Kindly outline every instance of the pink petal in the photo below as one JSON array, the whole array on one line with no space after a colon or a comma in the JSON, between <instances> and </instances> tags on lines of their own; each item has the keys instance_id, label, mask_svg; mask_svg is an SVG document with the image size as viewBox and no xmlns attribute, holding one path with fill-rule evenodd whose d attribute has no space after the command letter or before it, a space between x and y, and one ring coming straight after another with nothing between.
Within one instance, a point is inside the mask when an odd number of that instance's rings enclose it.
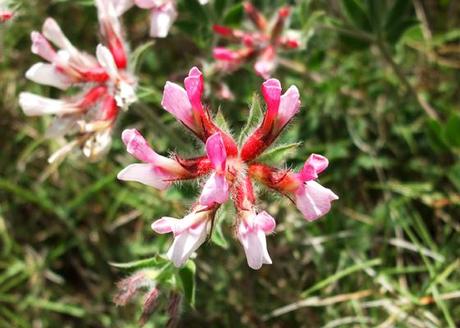
<instances>
[{"instance_id":1,"label":"pink petal","mask_svg":"<svg viewBox=\"0 0 460 328\"><path fill-rule=\"evenodd\" d=\"M229 194L229 187L225 177L214 172L208 179L205 184L202 191L199 201L200 205L211 206L215 204L222 204L228 200Z\"/></svg>"},{"instance_id":2,"label":"pink petal","mask_svg":"<svg viewBox=\"0 0 460 328\"><path fill-rule=\"evenodd\" d=\"M36 83L44 85L51 86L64 90L68 88L71 84L69 80L66 76L56 69L54 65L50 64L40 63L35 63L25 74L26 78Z\"/></svg>"},{"instance_id":3,"label":"pink petal","mask_svg":"<svg viewBox=\"0 0 460 328\"><path fill-rule=\"evenodd\" d=\"M276 222L275 222L274 218L265 211L261 211L254 219L254 223L257 227L261 229L267 234L269 234L273 232L276 226Z\"/></svg>"},{"instance_id":4,"label":"pink petal","mask_svg":"<svg viewBox=\"0 0 460 328\"><path fill-rule=\"evenodd\" d=\"M329 189L322 186L315 181L307 181L304 186L300 187L296 194L296 205L302 213L306 219L311 221L316 219L328 213L331 208L331 202L338 199L338 196Z\"/></svg>"},{"instance_id":5,"label":"pink petal","mask_svg":"<svg viewBox=\"0 0 460 328\"><path fill-rule=\"evenodd\" d=\"M216 132L207 139L206 144L206 152L209 159L216 170L221 173L225 171L226 167L226 160L227 156L225 146L221 134L218 132Z\"/></svg>"},{"instance_id":6,"label":"pink petal","mask_svg":"<svg viewBox=\"0 0 460 328\"><path fill-rule=\"evenodd\" d=\"M173 231L175 226L179 220L175 218L169 217L162 217L162 218L152 223L151 228L157 233L162 234L169 233Z\"/></svg>"},{"instance_id":7,"label":"pink petal","mask_svg":"<svg viewBox=\"0 0 460 328\"><path fill-rule=\"evenodd\" d=\"M154 163L156 159L160 156L150 147L144 137L135 129L127 129L122 132L122 139L127 148L128 153L132 154L133 156L141 161L148 163Z\"/></svg>"},{"instance_id":8,"label":"pink petal","mask_svg":"<svg viewBox=\"0 0 460 328\"><path fill-rule=\"evenodd\" d=\"M262 94L267 105L268 116L275 116L278 110L280 104L281 94L281 85L279 80L275 79L269 79L262 84Z\"/></svg>"},{"instance_id":9,"label":"pink petal","mask_svg":"<svg viewBox=\"0 0 460 328\"><path fill-rule=\"evenodd\" d=\"M35 31L31 33L32 46L31 49L32 53L33 53L40 56L44 59L50 62L53 62L56 58L56 52L48 41L41 33Z\"/></svg>"},{"instance_id":10,"label":"pink petal","mask_svg":"<svg viewBox=\"0 0 460 328\"><path fill-rule=\"evenodd\" d=\"M309 181L318 178L318 175L326 169L329 163L327 158L321 155L316 154L312 154L307 160L304 165L303 169L299 172L299 176L302 181Z\"/></svg>"},{"instance_id":11,"label":"pink petal","mask_svg":"<svg viewBox=\"0 0 460 328\"><path fill-rule=\"evenodd\" d=\"M265 79L269 78L277 63L276 62L276 54L274 46L269 46L265 48L255 64L254 67L257 73L258 74Z\"/></svg>"},{"instance_id":12,"label":"pink petal","mask_svg":"<svg viewBox=\"0 0 460 328\"><path fill-rule=\"evenodd\" d=\"M254 68L257 74L263 78L266 79L270 78L271 73L274 69L276 65L276 63L274 59L269 59L261 58L254 64Z\"/></svg>"},{"instance_id":13,"label":"pink petal","mask_svg":"<svg viewBox=\"0 0 460 328\"><path fill-rule=\"evenodd\" d=\"M190 71L188 77L184 81L185 88L188 96L193 108L201 110L202 108L201 98L203 93L203 77L201 71L197 67L193 67Z\"/></svg>"},{"instance_id":14,"label":"pink petal","mask_svg":"<svg viewBox=\"0 0 460 328\"><path fill-rule=\"evenodd\" d=\"M283 128L292 118L298 112L300 105L300 99L299 101L300 96L297 87L291 86L281 97L279 108L278 116L278 120L279 128Z\"/></svg>"},{"instance_id":15,"label":"pink petal","mask_svg":"<svg viewBox=\"0 0 460 328\"><path fill-rule=\"evenodd\" d=\"M213 49L213 56L216 60L227 61L235 61L238 59L238 55L236 52L226 48L221 47L217 47Z\"/></svg>"},{"instance_id":16,"label":"pink petal","mask_svg":"<svg viewBox=\"0 0 460 328\"><path fill-rule=\"evenodd\" d=\"M163 190L169 187L172 181L167 181L172 178L163 172L152 164L135 163L128 166L118 173L117 178L124 181L136 181L155 188L161 190Z\"/></svg>"},{"instance_id":17,"label":"pink petal","mask_svg":"<svg viewBox=\"0 0 460 328\"><path fill-rule=\"evenodd\" d=\"M186 231L190 229L196 229L202 222L202 218L201 213L193 212L186 216L182 219L177 219L170 217L163 217L152 224L152 229L158 233L162 234L172 232L175 237Z\"/></svg>"},{"instance_id":18,"label":"pink petal","mask_svg":"<svg viewBox=\"0 0 460 328\"><path fill-rule=\"evenodd\" d=\"M186 92L183 88L176 84L168 81L164 87L163 98L161 104L164 108L184 124L191 129L194 130L195 125L192 110L192 106L189 100L188 96Z\"/></svg>"}]
</instances>

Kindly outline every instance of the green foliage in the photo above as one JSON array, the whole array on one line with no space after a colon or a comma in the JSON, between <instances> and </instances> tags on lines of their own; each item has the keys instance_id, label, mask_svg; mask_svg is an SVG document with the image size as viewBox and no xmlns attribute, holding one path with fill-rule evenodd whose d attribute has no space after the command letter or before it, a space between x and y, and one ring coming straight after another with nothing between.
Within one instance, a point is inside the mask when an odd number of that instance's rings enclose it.
<instances>
[{"instance_id":1,"label":"green foliage","mask_svg":"<svg viewBox=\"0 0 460 328\"><path fill-rule=\"evenodd\" d=\"M196 266L193 261L188 261L184 267L180 269L178 274L180 278L181 284L185 298L190 305L195 306L195 297L196 291L195 282Z\"/></svg>"}]
</instances>

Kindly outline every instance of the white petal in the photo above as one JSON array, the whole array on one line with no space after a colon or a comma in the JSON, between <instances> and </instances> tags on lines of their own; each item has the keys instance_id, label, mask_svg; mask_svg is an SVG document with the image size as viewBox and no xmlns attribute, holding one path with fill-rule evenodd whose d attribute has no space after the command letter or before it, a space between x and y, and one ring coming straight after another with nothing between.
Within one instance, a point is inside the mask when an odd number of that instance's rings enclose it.
<instances>
[{"instance_id":1,"label":"white petal","mask_svg":"<svg viewBox=\"0 0 460 328\"><path fill-rule=\"evenodd\" d=\"M207 222L203 222L194 229L190 229L181 233L175 238L173 243L168 251L167 256L174 264L176 267L180 267L184 265L193 252L197 250L205 241L207 237Z\"/></svg>"},{"instance_id":2,"label":"white petal","mask_svg":"<svg viewBox=\"0 0 460 328\"><path fill-rule=\"evenodd\" d=\"M56 70L55 66L51 64L40 63L36 63L26 72L25 76L30 80L39 84L56 87L62 90L66 89L70 86L70 82L68 80L65 75Z\"/></svg>"},{"instance_id":3,"label":"white petal","mask_svg":"<svg viewBox=\"0 0 460 328\"><path fill-rule=\"evenodd\" d=\"M100 159L103 155L107 154L110 149L111 143L112 142L111 129L106 129L105 131L99 132L95 134L85 142L84 146L82 150L83 154L90 160L96 160Z\"/></svg>"},{"instance_id":4,"label":"white petal","mask_svg":"<svg viewBox=\"0 0 460 328\"><path fill-rule=\"evenodd\" d=\"M150 164L140 163L136 163L128 166L118 173L117 178L121 180L128 181L134 181L142 183L146 185L151 186L157 189L162 190L166 189L171 183L165 180L165 176L160 174L154 165Z\"/></svg>"},{"instance_id":5,"label":"white petal","mask_svg":"<svg viewBox=\"0 0 460 328\"><path fill-rule=\"evenodd\" d=\"M96 54L99 64L105 69L112 79L116 79L118 76L118 70L116 64L112 55L108 48L100 44L99 43L96 50Z\"/></svg>"},{"instance_id":6,"label":"white petal","mask_svg":"<svg viewBox=\"0 0 460 328\"><path fill-rule=\"evenodd\" d=\"M246 255L248 265L253 269L257 270L261 268L263 264L271 264L272 262L267 250L265 233L261 230L253 230L249 232L244 236L241 236L240 241L242 242Z\"/></svg>"},{"instance_id":7,"label":"white petal","mask_svg":"<svg viewBox=\"0 0 460 328\"><path fill-rule=\"evenodd\" d=\"M115 97L116 102L119 107L125 110L133 103L137 101L137 97L136 95L135 88L133 85L121 80L119 84L118 85L117 91Z\"/></svg>"},{"instance_id":8,"label":"white petal","mask_svg":"<svg viewBox=\"0 0 460 328\"><path fill-rule=\"evenodd\" d=\"M157 37L162 38L166 37L173 22L177 18L177 13L173 5L168 5L167 8L159 10L155 9L152 10L151 18L151 22L150 35L153 37Z\"/></svg>"},{"instance_id":9,"label":"white petal","mask_svg":"<svg viewBox=\"0 0 460 328\"><path fill-rule=\"evenodd\" d=\"M71 105L65 101L48 98L26 92L22 92L19 96L19 104L22 109L27 116L37 116L49 114L64 114L69 113L78 112L80 109Z\"/></svg>"},{"instance_id":10,"label":"white petal","mask_svg":"<svg viewBox=\"0 0 460 328\"><path fill-rule=\"evenodd\" d=\"M58 47L66 50L72 53L78 52L64 34L59 26L55 20L51 18L47 18L43 25L42 31L44 36Z\"/></svg>"},{"instance_id":11,"label":"white petal","mask_svg":"<svg viewBox=\"0 0 460 328\"><path fill-rule=\"evenodd\" d=\"M56 116L53 121L49 126L44 137L49 138L56 138L61 137L67 134L76 133L78 130L76 122L80 119L80 115L75 115Z\"/></svg>"}]
</instances>

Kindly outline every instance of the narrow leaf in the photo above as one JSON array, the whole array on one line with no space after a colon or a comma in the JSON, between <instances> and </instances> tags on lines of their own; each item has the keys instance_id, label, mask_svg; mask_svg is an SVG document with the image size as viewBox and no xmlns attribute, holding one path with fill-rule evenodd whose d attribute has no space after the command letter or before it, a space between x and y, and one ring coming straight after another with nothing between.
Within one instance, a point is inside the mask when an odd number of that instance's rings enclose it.
<instances>
[{"instance_id":1,"label":"narrow leaf","mask_svg":"<svg viewBox=\"0 0 460 328\"><path fill-rule=\"evenodd\" d=\"M184 267L179 270L179 276L185 297L189 304L193 307L195 303L195 280L196 266L193 261L188 261Z\"/></svg>"}]
</instances>

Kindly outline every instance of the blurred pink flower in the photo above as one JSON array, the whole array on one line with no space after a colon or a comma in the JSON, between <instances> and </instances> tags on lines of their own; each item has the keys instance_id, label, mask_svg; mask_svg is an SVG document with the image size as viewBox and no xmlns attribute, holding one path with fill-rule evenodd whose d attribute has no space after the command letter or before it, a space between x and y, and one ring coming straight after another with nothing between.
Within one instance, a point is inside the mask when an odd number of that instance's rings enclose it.
<instances>
[{"instance_id":1,"label":"blurred pink flower","mask_svg":"<svg viewBox=\"0 0 460 328\"><path fill-rule=\"evenodd\" d=\"M246 138L240 147L229 133L218 127L211 115L208 107L202 103L203 87L203 76L195 66L184 80L185 89L175 83L167 82L163 92L162 106L200 140L204 143L206 154L186 160L175 154L168 158L159 155L152 150L141 135L136 130L125 130L122 138L127 147L128 152L147 164L132 164L119 173L119 178L123 180L134 180L161 189L167 188L174 182L196 179L203 180L202 190L190 213L182 219L164 217L152 223L152 229L159 234L173 233L174 240L167 254L168 258L178 267L184 265L188 258L206 241L214 223L216 211L230 198L233 202L236 210L236 235L243 246L249 267L259 270L263 264L271 264L266 242L266 236L274 231L276 224L274 219L267 212L258 210L253 185L253 180L259 181L267 187L279 192L294 201L299 209L308 220L313 220L327 213L330 209L332 201L338 198L333 192L319 185L315 180L327 165L327 159L319 155L312 155L298 174L289 170L272 167L258 161L259 157L271 146L299 110L300 102L298 89L292 85L283 95L280 82L275 79L269 79L262 84L262 92L267 109L261 122Z\"/></svg>"},{"instance_id":2,"label":"blurred pink flower","mask_svg":"<svg viewBox=\"0 0 460 328\"><path fill-rule=\"evenodd\" d=\"M286 50L298 48L300 44L297 37L289 36L283 34L290 11L289 7L283 7L279 9L273 25L270 25L265 17L249 2L244 2L244 8L246 13L252 22L256 29L255 31L244 31L220 25L214 25L213 29L215 33L226 39L231 43L241 44L241 48L233 49L219 46L213 49L213 57L218 61L217 68L223 71L233 71L245 63L250 61L254 61L254 68L257 74L265 79L269 78L276 67L278 61L277 54L281 48Z\"/></svg>"},{"instance_id":3,"label":"blurred pink flower","mask_svg":"<svg viewBox=\"0 0 460 328\"><path fill-rule=\"evenodd\" d=\"M8 0L0 0L0 24L4 23L11 20L15 15L18 6L14 6L12 2Z\"/></svg>"},{"instance_id":4,"label":"blurred pink flower","mask_svg":"<svg viewBox=\"0 0 460 328\"><path fill-rule=\"evenodd\" d=\"M117 13L110 0L96 0L103 44L97 46L95 57L79 50L68 40L55 20L51 18L46 19L41 32L31 32L32 45L31 49L33 53L43 58L44 62L35 63L26 73L26 77L30 80L40 84L65 90L76 85L81 91L73 96L58 100L40 96L27 92L20 93L19 104L27 116L55 115L56 119L49 129L48 136L53 137L58 137L71 134L76 135L75 139L50 157L50 162L62 157L75 146L80 146L84 155L90 159L96 159L108 151L111 141L111 131L118 116L119 109L125 109L136 100L135 90L136 82L134 78L128 70L128 53L123 37L122 27L118 19Z\"/></svg>"},{"instance_id":5,"label":"blurred pink flower","mask_svg":"<svg viewBox=\"0 0 460 328\"><path fill-rule=\"evenodd\" d=\"M0 23L3 23L10 20L14 16L14 12L10 10L5 10L0 8Z\"/></svg>"},{"instance_id":6,"label":"blurred pink flower","mask_svg":"<svg viewBox=\"0 0 460 328\"><path fill-rule=\"evenodd\" d=\"M237 228L237 235L245 251L248 264L250 268L257 270L261 268L263 264L272 264L272 262L267 249L266 240L266 235L272 233L276 226L275 220L268 213L264 211L257 214L249 210L246 215L242 216L241 220Z\"/></svg>"},{"instance_id":7,"label":"blurred pink flower","mask_svg":"<svg viewBox=\"0 0 460 328\"><path fill-rule=\"evenodd\" d=\"M167 36L170 29L172 25L178 16L176 0L118 0L118 2L123 2L123 5L121 7L125 8L128 6L128 2L132 5L133 3L138 7L142 9L146 9L150 11L151 20L150 29L150 36L159 38L163 38ZM200 4L204 5L208 3L208 0L199 0Z\"/></svg>"}]
</instances>

